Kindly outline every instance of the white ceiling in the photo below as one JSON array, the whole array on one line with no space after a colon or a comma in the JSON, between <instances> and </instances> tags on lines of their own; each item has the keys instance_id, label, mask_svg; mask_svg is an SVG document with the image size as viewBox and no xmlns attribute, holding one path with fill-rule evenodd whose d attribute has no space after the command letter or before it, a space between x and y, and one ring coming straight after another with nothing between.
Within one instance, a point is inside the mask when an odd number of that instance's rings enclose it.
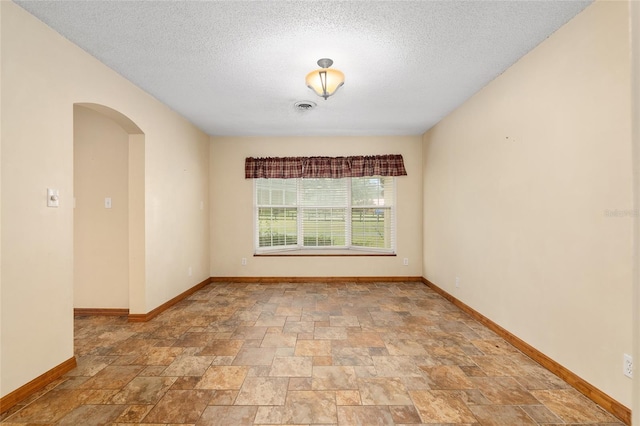
<instances>
[{"instance_id":1,"label":"white ceiling","mask_svg":"<svg viewBox=\"0 0 640 426\"><path fill-rule=\"evenodd\" d=\"M423 133L587 6L592 1L232 1L16 1L19 5L125 77L177 111L210 135L413 135ZM345 73L345 84L334 96L325 101L305 86L305 75L317 67L316 61L323 57L333 58L335 67ZM294 103L302 100L313 100L318 106L310 111L295 110Z\"/></svg>"}]
</instances>

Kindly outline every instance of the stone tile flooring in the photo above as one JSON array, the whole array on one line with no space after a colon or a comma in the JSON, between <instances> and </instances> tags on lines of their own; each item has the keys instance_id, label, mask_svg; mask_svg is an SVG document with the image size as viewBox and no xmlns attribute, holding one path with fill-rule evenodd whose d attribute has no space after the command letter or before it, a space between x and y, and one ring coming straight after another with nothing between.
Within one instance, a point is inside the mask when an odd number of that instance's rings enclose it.
<instances>
[{"instance_id":1,"label":"stone tile flooring","mask_svg":"<svg viewBox=\"0 0 640 426\"><path fill-rule=\"evenodd\" d=\"M453 425L581 425L586 424L623 425L609 414L421 283L235 284L211 284L147 323L128 323L124 317L76 317L75 322L75 349L79 367L0 417L4 424L24 425L39 424L82 425L114 424L249 425L401 425L406 424Z\"/></svg>"}]
</instances>

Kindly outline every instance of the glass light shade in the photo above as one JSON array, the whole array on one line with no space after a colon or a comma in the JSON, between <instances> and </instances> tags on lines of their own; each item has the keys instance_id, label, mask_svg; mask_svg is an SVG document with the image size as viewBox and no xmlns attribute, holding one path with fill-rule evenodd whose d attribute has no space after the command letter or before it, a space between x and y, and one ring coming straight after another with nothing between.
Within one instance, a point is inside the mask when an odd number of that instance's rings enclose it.
<instances>
[{"instance_id":1,"label":"glass light shade","mask_svg":"<svg viewBox=\"0 0 640 426\"><path fill-rule=\"evenodd\" d=\"M322 68L310 72L306 77L306 83L308 87L314 91L317 95L322 97L326 100L328 97L333 95L344 83L344 74L338 70L330 68Z\"/></svg>"}]
</instances>

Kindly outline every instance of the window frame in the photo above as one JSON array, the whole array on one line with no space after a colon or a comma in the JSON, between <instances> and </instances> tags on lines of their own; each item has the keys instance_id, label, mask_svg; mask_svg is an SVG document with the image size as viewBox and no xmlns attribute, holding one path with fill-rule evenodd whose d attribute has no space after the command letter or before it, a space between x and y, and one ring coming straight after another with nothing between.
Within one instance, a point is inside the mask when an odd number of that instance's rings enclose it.
<instances>
[{"instance_id":1,"label":"window frame","mask_svg":"<svg viewBox=\"0 0 640 426\"><path fill-rule=\"evenodd\" d=\"M254 255L258 256L263 255L319 255L347 255L366 256L370 255L395 256L397 252L397 176L367 176L363 177L345 177L346 184L345 227L345 246L304 246L303 221L305 208L335 208L335 206L305 206L302 202L303 196L302 181L309 178L293 178L296 182L296 205L276 205L262 206L258 204L258 183L260 179L269 180L264 178L254 179L253 188L253 213ZM353 209L370 209L368 208L386 209L390 210L390 248L359 246L353 246ZM296 209L296 244L278 246L260 247L260 237L259 212L260 208L273 208ZM383 207L371 205L353 205L352 184L352 179L365 179L368 178L392 179L392 188L393 192L392 205Z\"/></svg>"}]
</instances>

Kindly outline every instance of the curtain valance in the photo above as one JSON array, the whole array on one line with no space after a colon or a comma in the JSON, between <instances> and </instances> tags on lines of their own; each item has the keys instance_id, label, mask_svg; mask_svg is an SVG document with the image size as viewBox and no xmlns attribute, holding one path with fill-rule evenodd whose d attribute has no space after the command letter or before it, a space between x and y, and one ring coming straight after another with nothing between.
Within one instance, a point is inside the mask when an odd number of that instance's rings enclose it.
<instances>
[{"instance_id":1,"label":"curtain valance","mask_svg":"<svg viewBox=\"0 0 640 426\"><path fill-rule=\"evenodd\" d=\"M407 175L404 165L402 155L378 155L372 156L326 157L274 157L260 158L248 157L245 161L245 178L332 178L376 176L403 176Z\"/></svg>"}]
</instances>

